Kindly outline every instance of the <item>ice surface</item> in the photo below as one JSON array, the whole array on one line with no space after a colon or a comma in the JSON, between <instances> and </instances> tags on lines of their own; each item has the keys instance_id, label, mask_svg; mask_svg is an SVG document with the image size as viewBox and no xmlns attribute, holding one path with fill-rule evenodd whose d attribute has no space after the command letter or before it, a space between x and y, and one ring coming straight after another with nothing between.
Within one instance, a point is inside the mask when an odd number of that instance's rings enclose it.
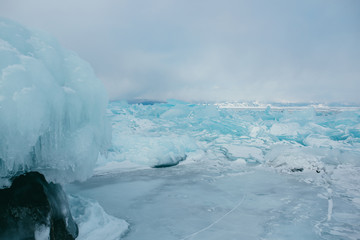
<instances>
[{"instance_id":1,"label":"ice surface","mask_svg":"<svg viewBox=\"0 0 360 240\"><path fill-rule=\"evenodd\" d=\"M298 174L281 174L264 166L248 167L228 161L221 166L214 168L208 163L181 164L171 168L142 169L119 174L94 177L83 183L68 186L68 191L87 197L96 199L110 214L127 220L131 227L129 232L123 238L128 240L145 239L173 240L186 239L292 239L356 239L360 236L359 219L359 208L351 204L348 199L354 193L343 195L332 186L332 192L328 190L330 186L320 185L300 180L305 177ZM323 179L324 174L318 173L305 175ZM347 177L342 174L341 178Z\"/></svg>"},{"instance_id":2,"label":"ice surface","mask_svg":"<svg viewBox=\"0 0 360 240\"><path fill-rule=\"evenodd\" d=\"M131 227L123 239L268 239L360 239L360 151L360 108L303 107L299 108L276 107L232 109L209 104L191 104L175 101L151 105L129 104L122 102L112 102L109 106L109 113L113 127L113 140L110 155L99 159L96 176L81 184L74 184L68 187L69 192L96 199L108 213L127 220ZM178 161L178 165L168 168L151 168L158 165L173 165Z\"/></svg>"},{"instance_id":3,"label":"ice surface","mask_svg":"<svg viewBox=\"0 0 360 240\"><path fill-rule=\"evenodd\" d=\"M106 115L107 98L104 88L99 79L96 78L89 64L84 61L74 53L60 47L56 40L46 34L29 30L11 21L0 18L0 25L0 165L0 177L10 176L18 171L33 170L39 171L45 174L48 180L69 181L76 179L84 179L90 175L100 151L106 149L110 139L110 130L106 122Z\"/></svg>"}]
</instances>

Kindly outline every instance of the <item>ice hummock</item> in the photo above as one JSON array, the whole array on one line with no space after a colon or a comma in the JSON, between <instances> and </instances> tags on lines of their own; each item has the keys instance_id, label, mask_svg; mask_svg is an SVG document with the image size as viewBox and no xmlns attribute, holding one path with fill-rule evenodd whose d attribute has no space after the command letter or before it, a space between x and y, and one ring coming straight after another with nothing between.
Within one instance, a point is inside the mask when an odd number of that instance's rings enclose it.
<instances>
[{"instance_id":1,"label":"ice hummock","mask_svg":"<svg viewBox=\"0 0 360 240\"><path fill-rule=\"evenodd\" d=\"M110 138L110 129L107 123L106 116L107 96L101 81L96 77L90 65L73 52L62 48L55 39L43 33L30 30L12 21L0 18L0 161L0 177L8 177L19 171L39 171L46 175L48 180L69 181L76 179L84 179L90 175L100 152L107 148Z\"/></svg>"},{"instance_id":2,"label":"ice hummock","mask_svg":"<svg viewBox=\"0 0 360 240\"><path fill-rule=\"evenodd\" d=\"M299 169L316 172L323 168L325 164L351 163L356 165L360 164L356 159L360 156L359 108L332 108L308 106L297 109L277 106L274 110L270 107L263 109L253 108L239 109L223 108L215 104L193 104L172 100L165 103L157 103L153 105L131 104L124 102L111 102L109 106L109 114L113 127L112 145L108 157L99 159L97 170L106 171L106 164L111 168L115 167L114 162L123 163L124 167L134 164L151 167L176 165L180 162L184 164L205 159L217 161L223 160L244 162L248 164L265 164L276 169L289 172Z\"/></svg>"}]
</instances>

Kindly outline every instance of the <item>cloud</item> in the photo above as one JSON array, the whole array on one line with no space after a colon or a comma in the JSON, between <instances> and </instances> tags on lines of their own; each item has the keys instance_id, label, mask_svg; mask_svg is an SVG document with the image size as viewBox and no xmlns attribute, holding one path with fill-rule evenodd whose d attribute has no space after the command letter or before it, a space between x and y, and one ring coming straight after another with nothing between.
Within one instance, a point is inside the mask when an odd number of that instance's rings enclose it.
<instances>
[{"instance_id":1,"label":"cloud","mask_svg":"<svg viewBox=\"0 0 360 240\"><path fill-rule=\"evenodd\" d=\"M97 74L104 82L112 99L141 97L158 99L175 98L194 101L249 100L276 101L341 101L360 102L358 95L360 88L360 48L358 44L360 40L360 2L355 0L343 1L328 0L310 1L260 0L250 1L232 0L220 1L210 0L188 1L156 0L152 1L138 0L70 1L27 0L15 0L11 1L0 1L0 15L16 20L26 25L46 30L56 36L64 46L74 50L91 63Z\"/></svg>"}]
</instances>

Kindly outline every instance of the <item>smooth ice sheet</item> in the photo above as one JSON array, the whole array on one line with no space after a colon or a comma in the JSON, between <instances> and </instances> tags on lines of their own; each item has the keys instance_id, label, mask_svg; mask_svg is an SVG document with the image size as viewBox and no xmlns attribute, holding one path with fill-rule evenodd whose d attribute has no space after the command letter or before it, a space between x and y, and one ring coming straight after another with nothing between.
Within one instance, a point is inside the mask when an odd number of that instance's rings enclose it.
<instances>
[{"instance_id":1,"label":"smooth ice sheet","mask_svg":"<svg viewBox=\"0 0 360 240\"><path fill-rule=\"evenodd\" d=\"M231 162L231 163L213 168L212 166L200 164L180 165L170 168L145 169L103 176L94 177L83 183L68 186L67 191L95 199L102 205L107 212L130 223L130 231L123 237L128 240L149 239L169 240L192 239L278 239L357 239L360 235L358 224L360 220L358 207L350 203L347 197L341 195L337 186L331 186L323 184L314 184L315 180L321 182L327 175L320 173L316 173L304 176L299 173L287 174L261 167L248 167Z\"/></svg>"}]
</instances>

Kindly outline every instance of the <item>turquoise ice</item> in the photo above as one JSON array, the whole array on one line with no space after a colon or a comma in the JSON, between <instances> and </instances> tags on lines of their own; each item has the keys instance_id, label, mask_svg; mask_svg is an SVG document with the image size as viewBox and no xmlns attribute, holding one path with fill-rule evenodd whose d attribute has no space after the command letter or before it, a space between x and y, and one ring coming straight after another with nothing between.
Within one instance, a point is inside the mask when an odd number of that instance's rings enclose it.
<instances>
[{"instance_id":1,"label":"turquoise ice","mask_svg":"<svg viewBox=\"0 0 360 240\"><path fill-rule=\"evenodd\" d=\"M22 26L8 20L0 18L0 177L10 177L18 171L38 171L44 173L48 180L55 180L61 182L77 179L84 179L91 175L100 151L105 150L110 139L110 131L106 116L107 97L101 81L95 76L91 67L75 53L62 48L55 39L45 33L29 30Z\"/></svg>"}]
</instances>

